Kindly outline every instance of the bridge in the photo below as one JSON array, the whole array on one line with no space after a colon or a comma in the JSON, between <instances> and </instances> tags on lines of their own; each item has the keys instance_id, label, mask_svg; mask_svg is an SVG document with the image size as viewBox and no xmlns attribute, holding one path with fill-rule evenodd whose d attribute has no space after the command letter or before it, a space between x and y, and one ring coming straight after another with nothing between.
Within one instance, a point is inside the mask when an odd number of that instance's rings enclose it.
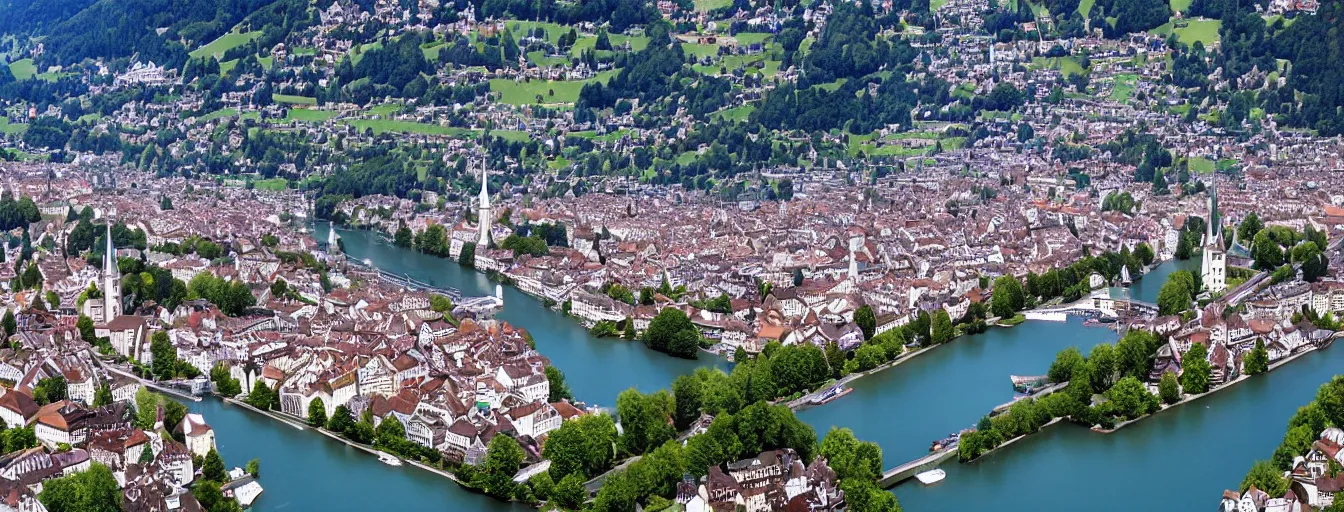
<instances>
[{"instance_id":1,"label":"bridge","mask_svg":"<svg viewBox=\"0 0 1344 512\"><path fill-rule=\"evenodd\" d=\"M880 487L885 489L890 488L922 472L932 469L956 456L958 451L955 445L945 449L911 461L888 470L884 472L879 482Z\"/></svg>"},{"instance_id":2,"label":"bridge","mask_svg":"<svg viewBox=\"0 0 1344 512\"><path fill-rule=\"evenodd\" d=\"M357 268L372 272L376 272L382 281L411 290L421 290L445 296L455 303L461 302L463 296L459 289L437 286L411 277L405 274L396 274L380 268L375 267L352 257L345 255L347 264Z\"/></svg>"}]
</instances>

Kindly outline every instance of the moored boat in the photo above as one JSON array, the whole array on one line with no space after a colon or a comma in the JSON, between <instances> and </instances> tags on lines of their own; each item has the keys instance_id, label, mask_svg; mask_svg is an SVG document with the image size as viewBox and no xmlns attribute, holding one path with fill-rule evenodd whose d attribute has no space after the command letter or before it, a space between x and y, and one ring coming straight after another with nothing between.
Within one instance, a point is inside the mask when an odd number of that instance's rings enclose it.
<instances>
[{"instance_id":1,"label":"moored boat","mask_svg":"<svg viewBox=\"0 0 1344 512\"><path fill-rule=\"evenodd\" d=\"M1050 383L1048 375L1030 376L1018 376L1014 375L1010 377L1014 390L1023 393L1029 394L1034 390L1045 386Z\"/></svg>"},{"instance_id":2,"label":"moored boat","mask_svg":"<svg viewBox=\"0 0 1344 512\"><path fill-rule=\"evenodd\" d=\"M836 385L810 400L811 405L823 405L841 397L853 391L853 388L848 388L841 385Z\"/></svg>"},{"instance_id":3,"label":"moored boat","mask_svg":"<svg viewBox=\"0 0 1344 512\"><path fill-rule=\"evenodd\" d=\"M380 452L378 455L379 460L386 464L393 466L402 466L402 461L398 458L388 453L384 452Z\"/></svg>"},{"instance_id":4,"label":"moored boat","mask_svg":"<svg viewBox=\"0 0 1344 512\"><path fill-rule=\"evenodd\" d=\"M946 476L945 470L940 469L935 469L923 472L914 477L924 485L931 485L942 481Z\"/></svg>"}]
</instances>

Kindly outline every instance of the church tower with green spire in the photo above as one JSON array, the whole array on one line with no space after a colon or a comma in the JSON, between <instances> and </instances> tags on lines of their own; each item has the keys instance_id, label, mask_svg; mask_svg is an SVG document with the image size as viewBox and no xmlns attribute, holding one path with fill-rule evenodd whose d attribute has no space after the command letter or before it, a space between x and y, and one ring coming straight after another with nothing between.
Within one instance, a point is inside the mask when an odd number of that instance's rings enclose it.
<instances>
[{"instance_id":1,"label":"church tower with green spire","mask_svg":"<svg viewBox=\"0 0 1344 512\"><path fill-rule=\"evenodd\" d=\"M1226 252L1223 244L1221 221L1217 208L1216 177L1211 179L1212 184L1209 189L1207 229L1202 246L1201 280L1205 288L1212 293L1220 292L1226 289Z\"/></svg>"}]
</instances>

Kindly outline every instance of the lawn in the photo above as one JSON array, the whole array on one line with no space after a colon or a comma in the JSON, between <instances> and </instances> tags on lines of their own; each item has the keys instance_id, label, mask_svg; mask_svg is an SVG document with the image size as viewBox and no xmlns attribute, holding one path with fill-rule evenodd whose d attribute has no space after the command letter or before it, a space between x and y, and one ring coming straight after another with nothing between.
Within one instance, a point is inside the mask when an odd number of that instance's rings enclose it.
<instances>
[{"instance_id":1,"label":"lawn","mask_svg":"<svg viewBox=\"0 0 1344 512\"><path fill-rule=\"evenodd\" d=\"M489 132L492 136L499 137L507 141L514 142L526 142L531 140L531 136L527 132L518 130L508 130L496 129Z\"/></svg>"},{"instance_id":2,"label":"lawn","mask_svg":"<svg viewBox=\"0 0 1344 512\"><path fill-rule=\"evenodd\" d=\"M739 106L719 111L713 114L726 121L738 122L747 120L751 113L755 110L756 106L749 104Z\"/></svg>"},{"instance_id":3,"label":"lawn","mask_svg":"<svg viewBox=\"0 0 1344 512\"><path fill-rule=\"evenodd\" d=\"M1173 12L1179 12L1183 13L1187 12L1194 0L1169 0L1170 7Z\"/></svg>"},{"instance_id":4,"label":"lawn","mask_svg":"<svg viewBox=\"0 0 1344 512\"><path fill-rule=\"evenodd\" d=\"M769 33L749 32L745 32L743 33L739 33L733 37L738 41L738 44L747 45L754 43L762 43L771 38L773 36Z\"/></svg>"},{"instance_id":5,"label":"lawn","mask_svg":"<svg viewBox=\"0 0 1344 512\"><path fill-rule=\"evenodd\" d=\"M1114 85L1110 95L1110 99L1116 101L1124 103L1128 101L1133 94L1134 86L1138 79L1137 75L1129 74L1120 74L1115 77Z\"/></svg>"},{"instance_id":6,"label":"lawn","mask_svg":"<svg viewBox=\"0 0 1344 512\"><path fill-rule=\"evenodd\" d=\"M272 179L258 180L252 182L254 189L259 190L282 191L287 188L287 180L283 178L270 178Z\"/></svg>"},{"instance_id":7,"label":"lawn","mask_svg":"<svg viewBox=\"0 0 1344 512\"><path fill-rule=\"evenodd\" d=\"M28 125L19 123L10 124L7 117L3 116L0 116L0 133L10 135L20 134L26 131Z\"/></svg>"},{"instance_id":8,"label":"lawn","mask_svg":"<svg viewBox=\"0 0 1344 512\"><path fill-rule=\"evenodd\" d=\"M233 108L224 108L201 116L196 119L198 124L202 124L219 118L236 116L239 112Z\"/></svg>"},{"instance_id":9,"label":"lawn","mask_svg":"<svg viewBox=\"0 0 1344 512\"><path fill-rule=\"evenodd\" d=\"M386 117L401 110L402 106L394 103L386 103L369 108L367 111L369 115L375 115L383 117Z\"/></svg>"},{"instance_id":10,"label":"lawn","mask_svg":"<svg viewBox=\"0 0 1344 512\"><path fill-rule=\"evenodd\" d=\"M411 133L429 135L443 135L457 137L474 135L474 131L462 128L451 127L410 121L388 120L368 120L360 119L346 122L361 132L371 128L375 134L390 133Z\"/></svg>"},{"instance_id":11,"label":"lawn","mask_svg":"<svg viewBox=\"0 0 1344 512\"><path fill-rule=\"evenodd\" d=\"M1198 174L1205 174L1212 173L1215 168L1215 163L1207 158L1201 157L1191 157L1188 161L1188 166L1191 172Z\"/></svg>"},{"instance_id":12,"label":"lawn","mask_svg":"<svg viewBox=\"0 0 1344 512\"><path fill-rule=\"evenodd\" d=\"M617 72L613 70L608 70L600 73L593 78L577 81L555 81L533 80L529 82L517 82L512 79L490 79L491 90L501 95L500 101L507 104L520 105L535 104L537 95L542 95L542 103L550 104L575 102L583 86L594 81L605 83Z\"/></svg>"},{"instance_id":13,"label":"lawn","mask_svg":"<svg viewBox=\"0 0 1344 512\"><path fill-rule=\"evenodd\" d=\"M682 47L683 53L694 56L698 58L709 57L713 58L718 56L719 45L715 44L682 43Z\"/></svg>"},{"instance_id":14,"label":"lawn","mask_svg":"<svg viewBox=\"0 0 1344 512\"><path fill-rule=\"evenodd\" d=\"M1219 41L1219 28L1221 23L1219 20L1195 19L1186 21L1186 26L1174 29L1175 34L1181 42L1192 45L1197 41L1201 42L1207 47ZM1150 34L1166 36L1173 32L1173 22L1169 22L1149 31Z\"/></svg>"},{"instance_id":15,"label":"lawn","mask_svg":"<svg viewBox=\"0 0 1344 512\"><path fill-rule=\"evenodd\" d=\"M337 113L332 111L296 108L292 108L287 111L286 119L307 122L324 122L334 117Z\"/></svg>"},{"instance_id":16,"label":"lawn","mask_svg":"<svg viewBox=\"0 0 1344 512\"><path fill-rule=\"evenodd\" d=\"M1077 12L1081 14L1085 19L1090 15L1090 12L1095 3L1095 0L1081 0L1077 9Z\"/></svg>"},{"instance_id":17,"label":"lawn","mask_svg":"<svg viewBox=\"0 0 1344 512\"><path fill-rule=\"evenodd\" d=\"M312 97L278 94L273 94L273 101L280 103L307 105L316 105L316 98Z\"/></svg>"},{"instance_id":18,"label":"lawn","mask_svg":"<svg viewBox=\"0 0 1344 512\"><path fill-rule=\"evenodd\" d=\"M36 68L31 59L20 59L9 64L10 70L16 80L25 80L33 77L36 73Z\"/></svg>"},{"instance_id":19,"label":"lawn","mask_svg":"<svg viewBox=\"0 0 1344 512\"><path fill-rule=\"evenodd\" d=\"M694 0L694 6L697 11L702 12L706 12L732 5L732 0Z\"/></svg>"},{"instance_id":20,"label":"lawn","mask_svg":"<svg viewBox=\"0 0 1344 512\"><path fill-rule=\"evenodd\" d=\"M206 56L212 56L217 59L221 58L225 52L231 49L248 43L261 36L262 31L255 31L240 33L235 30L221 36L213 41L190 52L189 55L192 58L200 58Z\"/></svg>"}]
</instances>

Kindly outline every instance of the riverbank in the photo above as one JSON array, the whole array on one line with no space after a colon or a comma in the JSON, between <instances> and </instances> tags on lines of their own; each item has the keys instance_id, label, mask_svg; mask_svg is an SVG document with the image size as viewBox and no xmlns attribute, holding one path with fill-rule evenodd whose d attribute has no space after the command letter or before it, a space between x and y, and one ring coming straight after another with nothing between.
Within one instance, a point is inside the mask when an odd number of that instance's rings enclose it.
<instances>
[{"instance_id":1,"label":"riverbank","mask_svg":"<svg viewBox=\"0 0 1344 512\"><path fill-rule=\"evenodd\" d=\"M974 463L982 459L991 454L1006 448L1038 433L1053 425L1061 423L1067 418L1059 417L1051 420L1040 427L1034 432L1017 436L1002 443L995 447L985 451L975 458L961 462L964 464L969 464Z\"/></svg>"},{"instance_id":2,"label":"riverbank","mask_svg":"<svg viewBox=\"0 0 1344 512\"><path fill-rule=\"evenodd\" d=\"M236 406L281 422L299 430L311 430L356 449L377 457L384 453L391 453L379 450L369 445L354 442L324 428L313 427L286 415L272 411L265 411L239 400L231 398L219 397L221 401L227 404ZM470 492L477 492L475 489L465 484L451 472L424 464L395 454L391 454L399 459L416 467L434 474L451 480Z\"/></svg>"},{"instance_id":3,"label":"riverbank","mask_svg":"<svg viewBox=\"0 0 1344 512\"><path fill-rule=\"evenodd\" d=\"M1125 427L1163 412L1185 404L1193 402L1231 388L1256 376L1243 374L1236 378L1204 393L1183 396L1181 401L1171 404L1162 404L1157 411L1134 419L1118 423L1112 429L1092 428L1092 431L1104 434L1111 434ZM1263 374L1267 374L1285 365L1290 362L1306 355L1328 347L1309 346L1310 347L1270 364Z\"/></svg>"}]
</instances>

